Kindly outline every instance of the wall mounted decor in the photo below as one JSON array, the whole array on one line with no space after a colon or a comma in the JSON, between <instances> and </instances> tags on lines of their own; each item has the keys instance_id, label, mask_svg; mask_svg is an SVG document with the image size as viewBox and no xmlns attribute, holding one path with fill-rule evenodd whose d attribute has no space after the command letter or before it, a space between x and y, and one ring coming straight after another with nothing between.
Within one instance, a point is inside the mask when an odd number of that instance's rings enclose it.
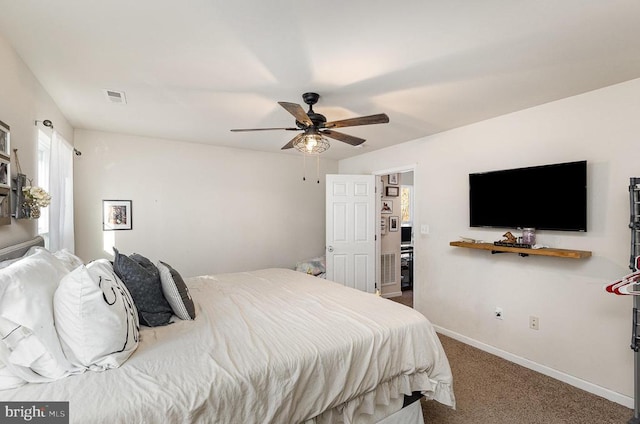
<instances>
[{"instance_id":1,"label":"wall mounted decor","mask_svg":"<svg viewBox=\"0 0 640 424\"><path fill-rule=\"evenodd\" d=\"M13 208L12 215L17 219L22 219L27 218L25 209L24 208L24 203L25 197L22 188L28 185L26 175L21 173L19 171L15 178L12 179L13 183L12 189L12 200ZM20 166L15 166L18 168Z\"/></svg>"},{"instance_id":2,"label":"wall mounted decor","mask_svg":"<svg viewBox=\"0 0 640 424\"><path fill-rule=\"evenodd\" d=\"M389 214L393 212L393 202L391 201L384 201L383 199L382 204L382 208L381 213L385 214Z\"/></svg>"},{"instance_id":3,"label":"wall mounted decor","mask_svg":"<svg viewBox=\"0 0 640 424\"><path fill-rule=\"evenodd\" d=\"M32 186L31 180L29 180L29 186L23 188L22 191L24 198L22 205L23 210L25 215L24 218L31 219L39 219L41 216L41 209L49 206L51 202L51 196L43 188L36 186Z\"/></svg>"},{"instance_id":4,"label":"wall mounted decor","mask_svg":"<svg viewBox=\"0 0 640 424\"><path fill-rule=\"evenodd\" d=\"M398 185L398 174L396 173L392 174L389 174L388 177L388 184L394 185Z\"/></svg>"},{"instance_id":5,"label":"wall mounted decor","mask_svg":"<svg viewBox=\"0 0 640 424\"><path fill-rule=\"evenodd\" d=\"M0 158L3 158L10 161L10 127L6 124L0 120Z\"/></svg>"},{"instance_id":6,"label":"wall mounted decor","mask_svg":"<svg viewBox=\"0 0 640 424\"><path fill-rule=\"evenodd\" d=\"M103 231L122 230L132 230L132 200L103 200Z\"/></svg>"},{"instance_id":7,"label":"wall mounted decor","mask_svg":"<svg viewBox=\"0 0 640 424\"><path fill-rule=\"evenodd\" d=\"M399 217L397 216L391 216L389 219L389 231L393 232L397 232L399 228Z\"/></svg>"},{"instance_id":8,"label":"wall mounted decor","mask_svg":"<svg viewBox=\"0 0 640 424\"><path fill-rule=\"evenodd\" d=\"M5 159L0 156L0 188L10 188L10 163L9 159Z\"/></svg>"},{"instance_id":9,"label":"wall mounted decor","mask_svg":"<svg viewBox=\"0 0 640 424\"><path fill-rule=\"evenodd\" d=\"M0 225L7 225L11 224L11 214L10 199L11 197L9 188L0 188Z\"/></svg>"},{"instance_id":10,"label":"wall mounted decor","mask_svg":"<svg viewBox=\"0 0 640 424\"><path fill-rule=\"evenodd\" d=\"M399 187L395 186L387 186L386 189L386 193L385 193L387 197L398 197L399 195Z\"/></svg>"}]
</instances>

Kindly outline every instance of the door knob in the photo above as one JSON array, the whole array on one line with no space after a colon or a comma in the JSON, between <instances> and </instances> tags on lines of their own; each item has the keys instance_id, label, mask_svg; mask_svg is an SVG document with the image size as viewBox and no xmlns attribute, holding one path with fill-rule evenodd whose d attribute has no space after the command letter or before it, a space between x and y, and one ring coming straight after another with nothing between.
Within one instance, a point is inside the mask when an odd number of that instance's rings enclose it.
<instances>
[{"instance_id":1,"label":"door knob","mask_svg":"<svg viewBox=\"0 0 640 424\"><path fill-rule=\"evenodd\" d=\"M334 251L334 250L333 246L328 246L327 250L329 251L327 252L331 252L330 253Z\"/></svg>"}]
</instances>

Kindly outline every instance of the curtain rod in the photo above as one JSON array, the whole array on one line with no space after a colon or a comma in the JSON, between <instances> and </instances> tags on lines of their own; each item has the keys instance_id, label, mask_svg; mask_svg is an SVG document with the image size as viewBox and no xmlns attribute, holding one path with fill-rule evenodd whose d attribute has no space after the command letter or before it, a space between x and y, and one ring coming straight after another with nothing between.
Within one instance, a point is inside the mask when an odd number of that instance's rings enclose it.
<instances>
[{"instance_id":1,"label":"curtain rod","mask_svg":"<svg viewBox=\"0 0 640 424\"><path fill-rule=\"evenodd\" d=\"M55 129L51 120L46 119L42 121L36 120L35 123L36 127L40 121L42 124L46 127L53 129ZM81 156L82 154L82 152L77 149L74 146L73 151L76 156Z\"/></svg>"}]
</instances>

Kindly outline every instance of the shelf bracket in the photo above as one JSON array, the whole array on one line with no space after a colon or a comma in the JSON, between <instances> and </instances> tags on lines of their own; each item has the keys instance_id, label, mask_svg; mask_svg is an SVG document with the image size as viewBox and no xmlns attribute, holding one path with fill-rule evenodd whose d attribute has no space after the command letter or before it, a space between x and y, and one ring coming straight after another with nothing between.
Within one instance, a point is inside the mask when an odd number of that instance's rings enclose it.
<instances>
[{"instance_id":1,"label":"shelf bracket","mask_svg":"<svg viewBox=\"0 0 640 424\"><path fill-rule=\"evenodd\" d=\"M491 250L491 254L496 254L509 253L511 252L503 251L499 251ZM523 253L518 253L518 255L522 257L526 257L530 255L529 254Z\"/></svg>"}]
</instances>

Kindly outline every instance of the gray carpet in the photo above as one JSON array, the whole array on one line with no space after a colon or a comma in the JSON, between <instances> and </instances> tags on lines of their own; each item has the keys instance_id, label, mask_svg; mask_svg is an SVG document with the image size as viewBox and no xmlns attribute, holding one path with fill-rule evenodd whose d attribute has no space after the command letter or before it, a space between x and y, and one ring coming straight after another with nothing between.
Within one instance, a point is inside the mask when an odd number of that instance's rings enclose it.
<instances>
[{"instance_id":1,"label":"gray carpet","mask_svg":"<svg viewBox=\"0 0 640 424\"><path fill-rule=\"evenodd\" d=\"M454 379L454 390L457 402L457 409L453 410L434 401L422 401L425 423L432 424L568 424L589 424L626 423L633 415L633 411L625 407L510 362L440 334L439 336L450 362Z\"/></svg>"}]
</instances>

